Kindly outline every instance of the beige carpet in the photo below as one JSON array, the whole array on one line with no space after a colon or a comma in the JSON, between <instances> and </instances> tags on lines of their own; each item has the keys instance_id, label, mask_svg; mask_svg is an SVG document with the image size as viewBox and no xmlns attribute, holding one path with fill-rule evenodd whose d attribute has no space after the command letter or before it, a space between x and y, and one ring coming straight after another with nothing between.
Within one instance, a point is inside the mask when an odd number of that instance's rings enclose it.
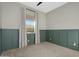
<instances>
[{"instance_id":1,"label":"beige carpet","mask_svg":"<svg viewBox=\"0 0 79 59\"><path fill-rule=\"evenodd\" d=\"M4 51L2 54L2 56L6 56L17 57L78 57L79 56L79 52L71 49L62 47L51 43L45 42L42 43L37 45L32 45L25 48L20 48L7 51Z\"/></svg>"}]
</instances>

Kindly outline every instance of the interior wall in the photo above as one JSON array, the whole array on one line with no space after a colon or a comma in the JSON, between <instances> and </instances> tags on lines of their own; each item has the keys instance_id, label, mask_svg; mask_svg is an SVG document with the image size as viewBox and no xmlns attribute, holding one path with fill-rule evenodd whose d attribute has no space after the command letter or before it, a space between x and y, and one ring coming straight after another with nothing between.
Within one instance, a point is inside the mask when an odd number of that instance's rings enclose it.
<instances>
[{"instance_id":1,"label":"interior wall","mask_svg":"<svg viewBox=\"0 0 79 59\"><path fill-rule=\"evenodd\" d=\"M79 29L79 2L72 2L68 3L64 5L63 6L56 9L48 13L46 17L47 17L46 20L47 18L46 23L47 29Z\"/></svg>"},{"instance_id":2,"label":"interior wall","mask_svg":"<svg viewBox=\"0 0 79 59\"><path fill-rule=\"evenodd\" d=\"M42 30L46 29L46 14L44 13L39 12L38 15L38 26L40 30Z\"/></svg>"},{"instance_id":3,"label":"interior wall","mask_svg":"<svg viewBox=\"0 0 79 59\"><path fill-rule=\"evenodd\" d=\"M25 8L29 8L29 9L32 9L33 8L28 7L21 4L15 2L11 2L9 3L9 2L6 3L6 2L2 2L2 11L1 12L3 13L1 14L2 15L1 17L2 17L2 25L1 26L2 26L2 29L16 29L19 30L19 47L24 46L25 43L25 40L24 40L25 38L23 33L24 33L24 30L21 30L22 29L21 26L23 26L24 24L22 24L22 22L25 22L21 20L24 20L25 18L24 18L25 16L24 16L24 13L25 11L24 10L25 10ZM40 29L45 29L46 28L46 19L45 19L45 14L41 12L35 10L38 13L38 17L37 18L38 18L38 23L37 23L38 24L38 40L40 42L40 36L39 35L41 34L39 33ZM34 10L34 9L33 9ZM24 28L24 27L23 28Z\"/></svg>"},{"instance_id":4,"label":"interior wall","mask_svg":"<svg viewBox=\"0 0 79 59\"><path fill-rule=\"evenodd\" d=\"M42 35L46 33L43 31L41 33L41 30L46 30L46 14L44 13L39 12L38 15L38 35L39 33L38 38L39 42L42 42L46 40L41 36L44 36L45 38L45 35Z\"/></svg>"},{"instance_id":5,"label":"interior wall","mask_svg":"<svg viewBox=\"0 0 79 59\"><path fill-rule=\"evenodd\" d=\"M47 28L46 26L47 30L45 30L46 32L46 39L47 41L58 45L63 46L67 48L72 48L70 49L78 50L79 52L79 36L78 38L79 34L79 2L70 2L66 4L50 12L46 15L46 24Z\"/></svg>"},{"instance_id":6,"label":"interior wall","mask_svg":"<svg viewBox=\"0 0 79 59\"><path fill-rule=\"evenodd\" d=\"M1 33L2 35L1 30L1 2L0 5L0 55L1 53Z\"/></svg>"},{"instance_id":7,"label":"interior wall","mask_svg":"<svg viewBox=\"0 0 79 59\"><path fill-rule=\"evenodd\" d=\"M2 34L2 50L7 50L13 48L11 49L16 48L18 48L18 46L19 48L18 43L21 43L17 41L21 41L19 39L19 32L20 26L21 14L21 10L19 9L21 9L18 4L19 3L13 2L8 3L10 2L1 2L1 8L2 6L1 10L2 9L1 13L2 11L1 18L2 23L1 21L2 24L1 25L2 32L1 30ZM11 43L14 42L16 43ZM5 43L5 41L6 41L6 42ZM7 45L7 43L8 43L8 44Z\"/></svg>"},{"instance_id":8,"label":"interior wall","mask_svg":"<svg viewBox=\"0 0 79 59\"><path fill-rule=\"evenodd\" d=\"M21 13L17 3L16 3L9 2L11 3L6 2L8 3L4 2L2 4L2 28L7 29L19 29L20 19L21 19L20 14Z\"/></svg>"},{"instance_id":9,"label":"interior wall","mask_svg":"<svg viewBox=\"0 0 79 59\"><path fill-rule=\"evenodd\" d=\"M1 16L2 12L1 3L0 4L0 30L1 28Z\"/></svg>"}]
</instances>

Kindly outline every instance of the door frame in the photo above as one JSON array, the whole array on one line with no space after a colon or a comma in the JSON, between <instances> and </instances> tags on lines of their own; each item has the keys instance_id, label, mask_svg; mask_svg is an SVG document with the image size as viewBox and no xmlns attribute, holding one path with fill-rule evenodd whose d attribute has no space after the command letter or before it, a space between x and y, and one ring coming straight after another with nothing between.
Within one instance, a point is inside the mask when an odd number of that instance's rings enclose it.
<instances>
[{"instance_id":1,"label":"door frame","mask_svg":"<svg viewBox=\"0 0 79 59\"><path fill-rule=\"evenodd\" d=\"M25 17L26 13L26 10L34 11L27 8L21 8L21 20L20 25L20 29L19 33L20 31L19 38L19 48L25 47L28 46L27 41L27 36L25 36L25 23L26 15ZM39 35L38 26L38 13L35 11L34 10L35 14L35 22L36 20L35 25L36 23L35 28L35 44L38 44L39 42L39 38L38 40Z\"/></svg>"}]
</instances>

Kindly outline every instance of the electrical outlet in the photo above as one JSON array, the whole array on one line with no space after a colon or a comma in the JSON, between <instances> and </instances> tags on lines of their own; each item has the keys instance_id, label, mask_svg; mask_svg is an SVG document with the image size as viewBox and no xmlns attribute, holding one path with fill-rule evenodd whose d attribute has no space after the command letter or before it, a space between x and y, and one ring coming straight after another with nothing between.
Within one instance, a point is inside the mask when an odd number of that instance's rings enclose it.
<instances>
[{"instance_id":1,"label":"electrical outlet","mask_svg":"<svg viewBox=\"0 0 79 59\"><path fill-rule=\"evenodd\" d=\"M76 46L76 45L75 41L73 45Z\"/></svg>"}]
</instances>

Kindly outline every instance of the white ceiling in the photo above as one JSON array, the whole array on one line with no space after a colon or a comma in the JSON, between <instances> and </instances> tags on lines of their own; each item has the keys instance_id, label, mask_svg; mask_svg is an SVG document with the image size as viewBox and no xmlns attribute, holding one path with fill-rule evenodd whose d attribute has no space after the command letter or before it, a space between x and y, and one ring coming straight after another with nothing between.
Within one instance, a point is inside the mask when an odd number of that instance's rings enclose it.
<instances>
[{"instance_id":1,"label":"white ceiling","mask_svg":"<svg viewBox=\"0 0 79 59\"><path fill-rule=\"evenodd\" d=\"M51 11L51 10L55 10L54 9L59 7L65 4L66 3L68 2L44 2L38 6L35 6L39 3L37 2L20 2L23 4L27 6L35 9L42 12L47 13Z\"/></svg>"}]
</instances>

